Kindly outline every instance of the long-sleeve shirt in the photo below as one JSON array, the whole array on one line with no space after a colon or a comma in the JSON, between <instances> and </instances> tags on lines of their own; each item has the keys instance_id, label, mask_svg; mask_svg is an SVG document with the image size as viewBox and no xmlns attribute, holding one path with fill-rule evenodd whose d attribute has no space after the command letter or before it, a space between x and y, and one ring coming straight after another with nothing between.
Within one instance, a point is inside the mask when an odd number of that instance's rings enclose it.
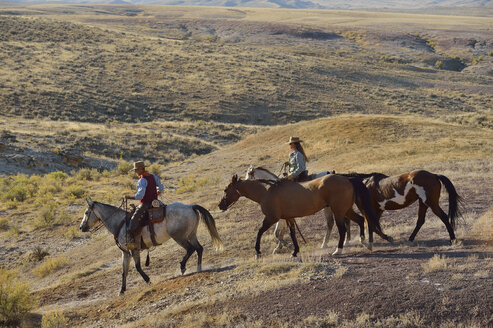
<instances>
[{"instance_id":1,"label":"long-sleeve shirt","mask_svg":"<svg viewBox=\"0 0 493 328\"><path fill-rule=\"evenodd\" d=\"M291 178L295 178L302 172L306 170L305 158L304 157L302 153L296 150L294 150L290 153L289 160L289 177Z\"/></svg>"},{"instance_id":2,"label":"long-sleeve shirt","mask_svg":"<svg viewBox=\"0 0 493 328\"><path fill-rule=\"evenodd\" d=\"M135 200L140 200L144 197L147 186L148 183L146 179L142 177L138 180L137 185L137 191L135 195ZM164 187L159 178L154 174L152 174L155 180L158 192L162 192L164 191Z\"/></svg>"}]
</instances>

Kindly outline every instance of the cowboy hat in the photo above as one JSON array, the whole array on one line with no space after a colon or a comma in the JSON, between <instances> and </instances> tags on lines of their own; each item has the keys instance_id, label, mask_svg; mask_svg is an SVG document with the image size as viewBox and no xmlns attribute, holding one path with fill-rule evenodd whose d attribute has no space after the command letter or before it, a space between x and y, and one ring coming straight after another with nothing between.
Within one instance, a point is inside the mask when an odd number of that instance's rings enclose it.
<instances>
[{"instance_id":1,"label":"cowboy hat","mask_svg":"<svg viewBox=\"0 0 493 328\"><path fill-rule=\"evenodd\" d=\"M299 137L294 137L292 136L287 143L287 144L298 143L303 141L304 140L300 140Z\"/></svg>"},{"instance_id":2,"label":"cowboy hat","mask_svg":"<svg viewBox=\"0 0 493 328\"><path fill-rule=\"evenodd\" d=\"M140 168L145 169L145 165L143 161L138 161L133 163L133 168L129 171L133 171Z\"/></svg>"}]
</instances>

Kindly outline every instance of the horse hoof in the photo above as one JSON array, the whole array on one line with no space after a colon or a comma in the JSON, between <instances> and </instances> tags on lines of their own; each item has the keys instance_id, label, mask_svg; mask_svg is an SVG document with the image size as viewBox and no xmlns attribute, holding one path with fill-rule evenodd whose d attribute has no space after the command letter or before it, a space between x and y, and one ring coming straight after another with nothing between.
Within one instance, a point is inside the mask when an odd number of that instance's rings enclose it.
<instances>
[{"instance_id":1,"label":"horse hoof","mask_svg":"<svg viewBox=\"0 0 493 328\"><path fill-rule=\"evenodd\" d=\"M341 255L343 253L343 249L342 248L338 248L331 254L334 255Z\"/></svg>"},{"instance_id":2,"label":"horse hoof","mask_svg":"<svg viewBox=\"0 0 493 328\"><path fill-rule=\"evenodd\" d=\"M387 236L387 241L392 244L394 243L394 241L393 237L389 236Z\"/></svg>"},{"instance_id":3,"label":"horse hoof","mask_svg":"<svg viewBox=\"0 0 493 328\"><path fill-rule=\"evenodd\" d=\"M368 243L366 246L369 251L372 251L373 249L373 243Z\"/></svg>"},{"instance_id":4,"label":"horse hoof","mask_svg":"<svg viewBox=\"0 0 493 328\"><path fill-rule=\"evenodd\" d=\"M119 296L123 296L125 292L124 291L120 291L118 295Z\"/></svg>"},{"instance_id":5,"label":"horse hoof","mask_svg":"<svg viewBox=\"0 0 493 328\"><path fill-rule=\"evenodd\" d=\"M261 258L261 254L259 253L255 255L255 260L259 260Z\"/></svg>"},{"instance_id":6,"label":"horse hoof","mask_svg":"<svg viewBox=\"0 0 493 328\"><path fill-rule=\"evenodd\" d=\"M461 243L458 239L454 239L450 241L451 246L455 246L462 245L462 241Z\"/></svg>"}]
</instances>

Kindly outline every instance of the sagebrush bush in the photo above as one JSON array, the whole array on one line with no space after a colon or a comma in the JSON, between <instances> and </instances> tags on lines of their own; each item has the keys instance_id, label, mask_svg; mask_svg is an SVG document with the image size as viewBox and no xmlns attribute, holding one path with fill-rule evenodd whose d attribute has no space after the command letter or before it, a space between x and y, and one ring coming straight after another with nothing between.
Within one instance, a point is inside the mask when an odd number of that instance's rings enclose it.
<instances>
[{"instance_id":1,"label":"sagebrush bush","mask_svg":"<svg viewBox=\"0 0 493 328\"><path fill-rule=\"evenodd\" d=\"M132 168L133 168L133 164L124 160L123 160L121 161L120 161L115 171L118 175L127 175Z\"/></svg>"},{"instance_id":2,"label":"sagebrush bush","mask_svg":"<svg viewBox=\"0 0 493 328\"><path fill-rule=\"evenodd\" d=\"M214 177L206 176L198 177L194 175L189 175L182 178L178 181L178 186L175 192L179 194L183 193L192 192L197 190L201 187L207 185L214 184L218 182L218 178Z\"/></svg>"},{"instance_id":3,"label":"sagebrush bush","mask_svg":"<svg viewBox=\"0 0 493 328\"><path fill-rule=\"evenodd\" d=\"M27 313L36 305L36 301L30 294L30 288L28 284L19 281L17 272L16 271L1 269L0 267L0 323L8 325L18 324Z\"/></svg>"},{"instance_id":4,"label":"sagebrush bush","mask_svg":"<svg viewBox=\"0 0 493 328\"><path fill-rule=\"evenodd\" d=\"M63 257L60 257L56 258L49 258L46 262L42 263L39 267L33 270L33 274L37 276L42 278L47 276L52 273L59 270L64 267L69 263L69 260Z\"/></svg>"},{"instance_id":5,"label":"sagebrush bush","mask_svg":"<svg viewBox=\"0 0 493 328\"><path fill-rule=\"evenodd\" d=\"M85 187L81 185L77 184L73 184L75 185L70 185L70 186L66 188L65 192L66 196L70 198L74 198L79 199L84 197L87 193L87 191Z\"/></svg>"},{"instance_id":6,"label":"sagebrush bush","mask_svg":"<svg viewBox=\"0 0 493 328\"><path fill-rule=\"evenodd\" d=\"M7 218L1 217L0 220L0 231L7 231L9 228L9 223Z\"/></svg>"},{"instance_id":7,"label":"sagebrush bush","mask_svg":"<svg viewBox=\"0 0 493 328\"><path fill-rule=\"evenodd\" d=\"M41 328L57 328L66 327L68 322L68 318L67 318L60 312L56 311L43 315L41 323Z\"/></svg>"}]
</instances>

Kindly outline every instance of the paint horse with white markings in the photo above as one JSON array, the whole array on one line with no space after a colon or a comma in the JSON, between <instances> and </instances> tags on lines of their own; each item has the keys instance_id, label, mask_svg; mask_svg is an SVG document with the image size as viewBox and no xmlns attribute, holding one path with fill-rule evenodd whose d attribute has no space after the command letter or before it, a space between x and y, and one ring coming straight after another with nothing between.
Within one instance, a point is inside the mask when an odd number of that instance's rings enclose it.
<instances>
[{"instance_id":1,"label":"paint horse with white markings","mask_svg":"<svg viewBox=\"0 0 493 328\"><path fill-rule=\"evenodd\" d=\"M280 178L266 168L260 166L256 168L254 165L250 165L245 176L245 180L257 180L278 181ZM280 220L275 224L274 234L279 243L274 250L273 254L277 253L283 247L290 247L287 241L283 240L288 227L285 220ZM323 209L323 214L327 224L327 228L325 236L322 243L321 248L326 248L331 233L335 223L333 213L329 206ZM357 218L357 222L360 227L360 240L363 245L364 243L364 218L360 216ZM335 173L335 171L324 171L320 173L309 175L309 181L326 175ZM346 231L346 235L345 244L347 244L351 238L350 227L349 220L345 219Z\"/></svg>"},{"instance_id":2,"label":"paint horse with white markings","mask_svg":"<svg viewBox=\"0 0 493 328\"><path fill-rule=\"evenodd\" d=\"M120 294L121 295L126 291L126 278L129 270L130 258L132 257L135 263L135 267L146 283L150 283L150 279L141 267L140 258L140 248L147 248L146 245L162 244L171 238L188 251L180 263L182 275L186 270L186 262L193 253L197 252L198 257L197 266L197 271L201 271L201 267L203 247L199 244L196 234L200 217L208 230L211 237L213 246L218 250L223 249L223 244L217 232L214 219L206 209L198 205L190 205L177 202L167 205L165 211L165 219L156 224L155 222L153 229L156 236L152 236L152 228L148 225L143 228L141 234L141 247L130 251L126 247L126 231L125 224L128 213L121 208L87 199L88 206L84 213L84 216L80 225L80 231L87 232L100 221L113 235L116 243L122 252L122 283Z\"/></svg>"},{"instance_id":3,"label":"paint horse with white markings","mask_svg":"<svg viewBox=\"0 0 493 328\"><path fill-rule=\"evenodd\" d=\"M446 227L450 237L451 244L456 244L456 237L454 231L456 223L456 219L461 216L460 207L462 203L462 199L458 194L453 184L447 177L438 174L434 174L424 170L415 170L413 171L390 177L380 173L362 174L351 174L351 176L361 178L370 192L373 209L379 220L384 210L398 210L409 206L418 200L419 202L418 218L416 226L409 238L409 241L413 241L425 221L426 213L429 207L435 215L439 217ZM449 213L447 214L443 211L439 205L439 201L441 190L441 184L443 184L449 195Z\"/></svg>"}]
</instances>

